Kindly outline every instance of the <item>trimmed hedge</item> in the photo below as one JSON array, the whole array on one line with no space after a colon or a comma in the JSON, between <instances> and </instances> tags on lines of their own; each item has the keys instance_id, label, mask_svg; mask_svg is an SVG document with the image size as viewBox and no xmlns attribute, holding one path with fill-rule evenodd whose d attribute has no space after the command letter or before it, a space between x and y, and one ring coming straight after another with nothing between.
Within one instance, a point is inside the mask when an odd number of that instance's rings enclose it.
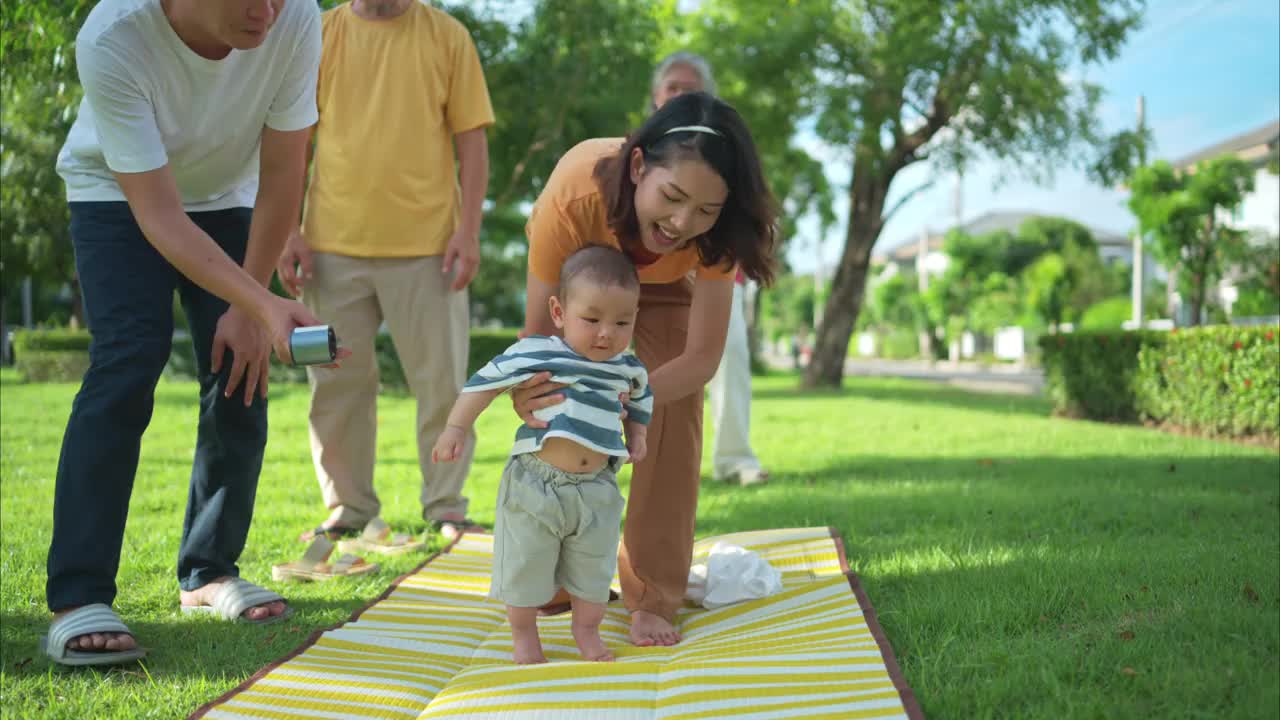
<instances>
[{"instance_id":1,"label":"trimmed hedge","mask_svg":"<svg viewBox=\"0 0 1280 720\"><path fill-rule=\"evenodd\" d=\"M19 330L14 333L13 346L15 366L24 382L71 382L81 380L89 365L89 347L92 335L86 330L74 330L66 328Z\"/></svg>"},{"instance_id":2,"label":"trimmed hedge","mask_svg":"<svg viewBox=\"0 0 1280 720\"><path fill-rule=\"evenodd\" d=\"M470 336L470 348L467 373L468 377L517 340L517 329L486 330L472 329ZM388 389L407 390L408 386L400 360L390 336L386 334L379 334L375 341L375 351L379 369L381 386ZM194 352L190 339L176 340L166 372L172 376L190 378L195 376L195 363ZM307 382L305 369L285 366L273 361L269 377L271 382Z\"/></svg>"},{"instance_id":3,"label":"trimmed hedge","mask_svg":"<svg viewBox=\"0 0 1280 720\"><path fill-rule=\"evenodd\" d=\"M1041 363L1045 371L1046 389L1058 413L1069 416L1112 421L1136 421L1139 417L1136 379L1139 353L1144 347L1158 347L1166 340L1167 333L1156 331L1098 331L1047 335L1040 337Z\"/></svg>"},{"instance_id":4,"label":"trimmed hedge","mask_svg":"<svg viewBox=\"0 0 1280 720\"><path fill-rule=\"evenodd\" d=\"M1059 414L1100 420L1129 421L1141 420L1169 424L1213 435L1280 437L1280 328L1273 326L1235 327L1225 326L1176 331L1084 332L1046 336L1040 340L1048 393Z\"/></svg>"},{"instance_id":5,"label":"trimmed hedge","mask_svg":"<svg viewBox=\"0 0 1280 720\"><path fill-rule=\"evenodd\" d=\"M80 382L89 366L89 353L80 351L28 351L15 356L15 366L23 382Z\"/></svg>"},{"instance_id":6,"label":"trimmed hedge","mask_svg":"<svg viewBox=\"0 0 1280 720\"><path fill-rule=\"evenodd\" d=\"M1139 411L1144 419L1190 428L1213 435L1240 436L1266 435L1280 438L1280 326L1231 327L1220 326L1172 332L1159 352L1145 350L1140 354L1137 381Z\"/></svg>"},{"instance_id":7,"label":"trimmed hedge","mask_svg":"<svg viewBox=\"0 0 1280 720\"><path fill-rule=\"evenodd\" d=\"M14 335L15 364L22 378L28 382L79 381L88 367L91 336L87 330L53 329L19 330ZM517 340L517 329L472 329L467 372L468 377ZM379 334L376 340L376 353L383 386L389 388L408 389L399 358L389 335ZM165 369L167 376L193 379L196 375L195 351L191 339L185 335L174 339L168 364ZM273 360L269 376L271 382L306 382L306 369L284 366Z\"/></svg>"},{"instance_id":8,"label":"trimmed hedge","mask_svg":"<svg viewBox=\"0 0 1280 720\"><path fill-rule=\"evenodd\" d=\"M198 375L193 341L184 331L180 331L173 339L168 362L164 371L166 376L179 379L193 379ZM269 369L268 381L272 383L305 383L307 380L305 368L285 366L276 361L273 356Z\"/></svg>"},{"instance_id":9,"label":"trimmed hedge","mask_svg":"<svg viewBox=\"0 0 1280 720\"><path fill-rule=\"evenodd\" d=\"M14 331L13 348L16 355L32 351L65 352L88 352L91 340L91 334L85 329L54 328L50 329L25 329Z\"/></svg>"}]
</instances>

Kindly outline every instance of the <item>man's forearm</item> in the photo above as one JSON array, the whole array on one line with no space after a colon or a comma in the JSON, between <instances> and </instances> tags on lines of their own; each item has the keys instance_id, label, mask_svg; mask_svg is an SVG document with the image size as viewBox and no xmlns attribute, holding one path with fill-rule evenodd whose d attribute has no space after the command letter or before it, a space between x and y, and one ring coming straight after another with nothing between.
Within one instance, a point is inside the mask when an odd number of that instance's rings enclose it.
<instances>
[{"instance_id":1,"label":"man's forearm","mask_svg":"<svg viewBox=\"0 0 1280 720\"><path fill-rule=\"evenodd\" d=\"M172 213L148 217L139 223L150 242L178 271L204 289L234 305L239 305L252 312L261 304L262 288L254 286L246 275L212 239L183 213Z\"/></svg>"},{"instance_id":2,"label":"man's forearm","mask_svg":"<svg viewBox=\"0 0 1280 720\"><path fill-rule=\"evenodd\" d=\"M459 178L462 200L460 228L474 235L478 235L481 224L483 205L489 178L489 164L486 131L483 127L460 133L455 137L459 166Z\"/></svg>"},{"instance_id":3,"label":"man's forearm","mask_svg":"<svg viewBox=\"0 0 1280 720\"><path fill-rule=\"evenodd\" d=\"M141 173L119 173L115 176L144 235L163 257L181 273L202 288L234 305L238 305L255 314L259 313L271 295L228 256L209 234L196 225L185 211L171 169L166 166Z\"/></svg>"},{"instance_id":4,"label":"man's forearm","mask_svg":"<svg viewBox=\"0 0 1280 720\"><path fill-rule=\"evenodd\" d=\"M311 129L285 132L265 128L263 134L260 155L259 185L244 264L244 269L262 285L267 286L289 236L297 227L299 221L306 174L307 151L310 145Z\"/></svg>"},{"instance_id":5,"label":"man's forearm","mask_svg":"<svg viewBox=\"0 0 1280 720\"><path fill-rule=\"evenodd\" d=\"M256 204L259 209L255 210L251 224L247 249L244 264L245 271L264 287L269 284L275 265L281 254L288 235L296 226L297 202L288 207L281 207L289 203L282 203L268 195L260 192Z\"/></svg>"},{"instance_id":6,"label":"man's forearm","mask_svg":"<svg viewBox=\"0 0 1280 720\"><path fill-rule=\"evenodd\" d=\"M266 179L260 185L250 229L244 264L244 269L262 285L268 285L287 238L297 227L301 206L302 184L290 177Z\"/></svg>"}]
</instances>

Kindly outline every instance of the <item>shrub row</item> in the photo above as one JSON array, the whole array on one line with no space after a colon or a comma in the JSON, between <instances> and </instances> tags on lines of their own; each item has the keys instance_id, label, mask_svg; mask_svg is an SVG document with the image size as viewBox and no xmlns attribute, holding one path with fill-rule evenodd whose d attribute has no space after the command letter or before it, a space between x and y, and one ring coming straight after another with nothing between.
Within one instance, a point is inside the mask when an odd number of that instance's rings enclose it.
<instances>
[{"instance_id":1,"label":"shrub row","mask_svg":"<svg viewBox=\"0 0 1280 720\"><path fill-rule=\"evenodd\" d=\"M25 330L15 333L14 343L15 363L22 378L29 382L64 381L79 381L88 365L89 332L82 330L53 329L49 330ZM513 329L484 330L472 329L467 372L468 376L517 340L517 331ZM407 389L404 372L390 336L381 333L376 340L376 354L383 386L396 389ZM194 378L196 374L195 351L190 338L180 333L174 340L166 372L171 377ZM306 370L273 363L270 372L271 382L306 382Z\"/></svg>"},{"instance_id":2,"label":"shrub row","mask_svg":"<svg viewBox=\"0 0 1280 720\"><path fill-rule=\"evenodd\" d=\"M1218 326L1188 330L1116 332L1082 332L1044 336L1039 340L1048 393L1059 414L1109 421L1145 421L1173 425L1213 435L1280 437L1280 328L1273 326Z\"/></svg>"}]
</instances>

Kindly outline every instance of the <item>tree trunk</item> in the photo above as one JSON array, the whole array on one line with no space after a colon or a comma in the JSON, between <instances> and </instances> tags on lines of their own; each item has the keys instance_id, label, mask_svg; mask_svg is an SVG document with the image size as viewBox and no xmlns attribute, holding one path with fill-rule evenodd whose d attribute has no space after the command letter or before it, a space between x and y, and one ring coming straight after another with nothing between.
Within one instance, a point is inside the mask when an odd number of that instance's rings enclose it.
<instances>
[{"instance_id":1,"label":"tree trunk","mask_svg":"<svg viewBox=\"0 0 1280 720\"><path fill-rule=\"evenodd\" d=\"M860 157L855 163L854 175L850 190L850 213L845 244L824 309L822 323L817 330L815 346L810 363L806 369L803 382L805 387L840 387L850 339L864 300L871 251L883 227L883 211L888 188L893 178L893 173L874 174L866 169L868 161Z\"/></svg>"},{"instance_id":2,"label":"tree trunk","mask_svg":"<svg viewBox=\"0 0 1280 720\"><path fill-rule=\"evenodd\" d=\"M1200 326L1204 303L1205 290L1203 285L1204 281L1204 277L1199 277L1193 290L1190 297L1191 311L1190 326L1195 327Z\"/></svg>"},{"instance_id":3,"label":"tree trunk","mask_svg":"<svg viewBox=\"0 0 1280 720\"><path fill-rule=\"evenodd\" d=\"M1201 264L1193 270L1193 280L1189 295L1189 300L1191 307L1191 315L1190 326L1195 327L1200 326L1207 292L1207 269L1205 264Z\"/></svg>"},{"instance_id":4,"label":"tree trunk","mask_svg":"<svg viewBox=\"0 0 1280 720\"><path fill-rule=\"evenodd\" d=\"M1192 273L1194 279L1190 299L1192 310L1191 327L1201 326L1205 300L1209 280L1208 270L1213 249L1215 224L1213 214L1215 210L1211 209L1206 220L1205 238L1200 247L1200 253L1198 257L1193 251L1192 258L1194 263Z\"/></svg>"}]
</instances>

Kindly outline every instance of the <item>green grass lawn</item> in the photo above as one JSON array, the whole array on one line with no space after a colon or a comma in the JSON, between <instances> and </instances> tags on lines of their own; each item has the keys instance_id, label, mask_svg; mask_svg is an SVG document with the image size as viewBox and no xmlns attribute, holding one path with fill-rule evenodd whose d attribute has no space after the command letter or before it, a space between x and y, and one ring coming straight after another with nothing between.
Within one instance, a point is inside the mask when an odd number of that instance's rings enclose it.
<instances>
[{"instance_id":1,"label":"green grass lawn","mask_svg":"<svg viewBox=\"0 0 1280 720\"><path fill-rule=\"evenodd\" d=\"M699 535L772 527L829 525L837 528L926 715L937 718L1274 718L1280 710L1280 458L1271 450L1169 435L1144 429L1052 419L1041 399L975 395L921 382L851 379L842 393L800 392L792 376L758 379L752 416L755 445L774 473L769 485L741 490L703 480ZM8 371L0 376L3 410L0 426L0 519L3 523L0 610L0 704L6 716L26 718L131 718L183 716L302 643L312 631L341 622L422 558L384 560L384 572L364 580L284 587L298 614L286 624L254 627L180 617L174 570L195 429L195 385L162 382L133 497L115 606L151 653L144 666L105 672L52 668L35 647L48 622L43 589L56 459L75 385L20 385ZM270 580L270 566L302 552L296 536L325 517L311 467L306 428L307 388L275 385L271 389L271 434L242 575L259 582ZM396 396L380 398L377 484L389 523L421 532L412 399ZM481 441L469 486L474 518L492 522L496 486L515 422L506 403L498 403L479 423Z\"/></svg>"}]
</instances>

